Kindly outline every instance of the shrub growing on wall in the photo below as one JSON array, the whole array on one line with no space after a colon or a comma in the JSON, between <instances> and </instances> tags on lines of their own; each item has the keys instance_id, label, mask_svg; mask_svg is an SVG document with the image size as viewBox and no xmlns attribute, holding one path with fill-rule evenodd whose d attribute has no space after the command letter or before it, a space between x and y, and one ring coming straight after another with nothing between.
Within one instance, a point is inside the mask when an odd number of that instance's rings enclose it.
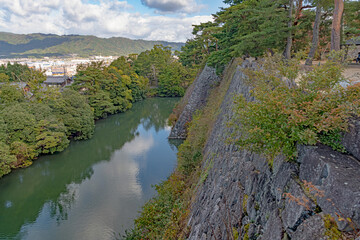
<instances>
[{"instance_id":1,"label":"shrub growing on wall","mask_svg":"<svg viewBox=\"0 0 360 240\"><path fill-rule=\"evenodd\" d=\"M247 72L249 83L253 88L251 94L257 99L253 101L246 101L244 96L240 95L235 98L236 104L234 120L230 123L236 130L232 137L239 136L235 140L240 147L256 152L261 152L273 157L281 152L290 159L296 157L296 143L314 145L319 142L330 146L336 150L345 150L340 144L340 131L347 131L347 121L359 108L360 86L356 85L346 88L341 87L340 83L345 81L342 76L343 67L338 61L329 61L322 65L314 67L311 71L301 74L299 70L299 60L295 59L284 63L281 56L266 57L261 65L262 67L256 70L251 70Z\"/></svg>"}]
</instances>

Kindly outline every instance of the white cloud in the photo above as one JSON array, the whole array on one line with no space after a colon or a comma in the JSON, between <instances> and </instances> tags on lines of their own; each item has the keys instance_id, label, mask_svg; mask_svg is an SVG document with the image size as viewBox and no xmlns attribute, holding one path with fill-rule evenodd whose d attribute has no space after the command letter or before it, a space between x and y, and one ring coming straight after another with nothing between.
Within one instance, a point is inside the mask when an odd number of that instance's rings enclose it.
<instances>
[{"instance_id":1,"label":"white cloud","mask_svg":"<svg viewBox=\"0 0 360 240\"><path fill-rule=\"evenodd\" d=\"M199 11L203 6L202 5L198 5L195 0L141 0L143 4L151 8L157 9L161 12L180 12L191 13Z\"/></svg>"},{"instance_id":2,"label":"white cloud","mask_svg":"<svg viewBox=\"0 0 360 240\"><path fill-rule=\"evenodd\" d=\"M36 32L62 34L78 34L95 35L101 37L108 37L119 36L140 39L153 40L184 41L191 36L192 25L212 20L212 16L195 16L189 17L185 14L175 17L171 17L162 15L158 16L151 16L146 14L136 13L128 11L133 7L125 1L121 1L101 0L99 4L93 4L79 0L0 0L0 31L5 31L17 33L32 33ZM193 0L163 0L161 1L179 2L183 12L194 4Z\"/></svg>"}]
</instances>

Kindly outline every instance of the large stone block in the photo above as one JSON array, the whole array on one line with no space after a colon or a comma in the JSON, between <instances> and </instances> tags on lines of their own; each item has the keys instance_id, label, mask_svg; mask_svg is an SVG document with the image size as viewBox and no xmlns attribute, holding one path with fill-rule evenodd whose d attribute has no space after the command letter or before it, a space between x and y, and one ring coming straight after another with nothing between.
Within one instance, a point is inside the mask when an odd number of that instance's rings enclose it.
<instances>
[{"instance_id":1,"label":"large stone block","mask_svg":"<svg viewBox=\"0 0 360 240\"><path fill-rule=\"evenodd\" d=\"M302 188L295 180L291 179L288 188L287 192L291 194L294 198L300 199L300 202L293 201L289 198L285 200L285 206L282 212L281 216L284 228L290 235L296 230L298 226L302 224L303 221L310 217L313 213L312 209L316 208L315 207L314 203L306 196Z\"/></svg>"},{"instance_id":2,"label":"large stone block","mask_svg":"<svg viewBox=\"0 0 360 240\"><path fill-rule=\"evenodd\" d=\"M349 122L349 127L347 132L345 132L342 142L347 151L359 160L360 160L360 119L358 118L352 118Z\"/></svg>"},{"instance_id":3,"label":"large stone block","mask_svg":"<svg viewBox=\"0 0 360 240\"><path fill-rule=\"evenodd\" d=\"M264 228L264 231L262 237L261 236L260 240L281 240L283 236L283 231L284 233L282 226L282 222L277 209L276 211L275 209L271 215L268 220Z\"/></svg>"},{"instance_id":4,"label":"large stone block","mask_svg":"<svg viewBox=\"0 0 360 240\"><path fill-rule=\"evenodd\" d=\"M330 214L336 218L337 214L345 218L351 218L358 226L360 223L360 163L356 159L349 155L342 154L333 150L326 146L320 145L316 147L304 147L300 150L299 161L301 162L300 169L300 179L310 182L324 192L324 197L317 197L317 203L325 214ZM340 230L352 230L345 220L338 223Z\"/></svg>"},{"instance_id":5,"label":"large stone block","mask_svg":"<svg viewBox=\"0 0 360 240\"><path fill-rule=\"evenodd\" d=\"M322 219L322 215L316 214L303 222L297 229L297 230L292 236L291 240L322 240L326 239L324 236L325 231L323 217Z\"/></svg>"}]
</instances>

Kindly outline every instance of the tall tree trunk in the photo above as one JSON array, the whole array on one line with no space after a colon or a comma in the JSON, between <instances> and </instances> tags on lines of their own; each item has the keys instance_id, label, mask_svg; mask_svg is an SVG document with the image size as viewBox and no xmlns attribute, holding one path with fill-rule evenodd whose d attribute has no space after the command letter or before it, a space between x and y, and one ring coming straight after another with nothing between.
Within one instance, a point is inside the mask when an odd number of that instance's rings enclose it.
<instances>
[{"instance_id":1,"label":"tall tree trunk","mask_svg":"<svg viewBox=\"0 0 360 240\"><path fill-rule=\"evenodd\" d=\"M295 17L293 25L295 26L297 25L299 20L302 16L303 0L297 0L295 13Z\"/></svg>"},{"instance_id":2,"label":"tall tree trunk","mask_svg":"<svg viewBox=\"0 0 360 240\"><path fill-rule=\"evenodd\" d=\"M336 51L340 50L341 32L341 20L344 9L344 1L342 0L334 0L334 4L335 4L334 8L332 24L331 41L331 50L335 50Z\"/></svg>"},{"instance_id":3,"label":"tall tree trunk","mask_svg":"<svg viewBox=\"0 0 360 240\"><path fill-rule=\"evenodd\" d=\"M152 72L152 80L150 80L150 84L152 84L152 86L156 86L157 88L158 84L158 79L156 67L153 63L150 68L151 68Z\"/></svg>"},{"instance_id":4,"label":"tall tree trunk","mask_svg":"<svg viewBox=\"0 0 360 240\"><path fill-rule=\"evenodd\" d=\"M290 0L289 3L290 4L289 11L289 22L288 20L289 35L287 39L287 42L284 54L285 58L286 59L290 59L291 57L292 39L292 33L291 29L293 25L292 15L293 9L293 0Z\"/></svg>"},{"instance_id":5,"label":"tall tree trunk","mask_svg":"<svg viewBox=\"0 0 360 240\"><path fill-rule=\"evenodd\" d=\"M306 60L305 65L312 65L312 61L315 55L315 51L316 52L319 40L319 31L321 19L321 11L322 7L318 4L316 8L316 13L314 25L313 32L312 43L310 51Z\"/></svg>"}]
</instances>

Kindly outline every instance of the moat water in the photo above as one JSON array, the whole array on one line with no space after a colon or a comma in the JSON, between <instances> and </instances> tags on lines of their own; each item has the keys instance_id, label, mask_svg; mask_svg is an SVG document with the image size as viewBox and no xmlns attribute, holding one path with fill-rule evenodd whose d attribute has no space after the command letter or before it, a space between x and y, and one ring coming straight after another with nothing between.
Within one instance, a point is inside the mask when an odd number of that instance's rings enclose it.
<instances>
[{"instance_id":1,"label":"moat water","mask_svg":"<svg viewBox=\"0 0 360 240\"><path fill-rule=\"evenodd\" d=\"M40 240L45 239L78 240L119 239L126 229L132 227L134 219L143 205L156 193L152 185L157 184L164 180L170 175L176 164L176 155L178 142L172 142L167 139L170 129L167 125L167 118L178 99L158 98L135 103L132 109L124 113L111 116L96 123L95 133L92 139L84 141L73 141L65 151L54 155L43 156L38 159L29 168L17 170L0 180L0 239L21 239Z\"/></svg>"}]
</instances>

